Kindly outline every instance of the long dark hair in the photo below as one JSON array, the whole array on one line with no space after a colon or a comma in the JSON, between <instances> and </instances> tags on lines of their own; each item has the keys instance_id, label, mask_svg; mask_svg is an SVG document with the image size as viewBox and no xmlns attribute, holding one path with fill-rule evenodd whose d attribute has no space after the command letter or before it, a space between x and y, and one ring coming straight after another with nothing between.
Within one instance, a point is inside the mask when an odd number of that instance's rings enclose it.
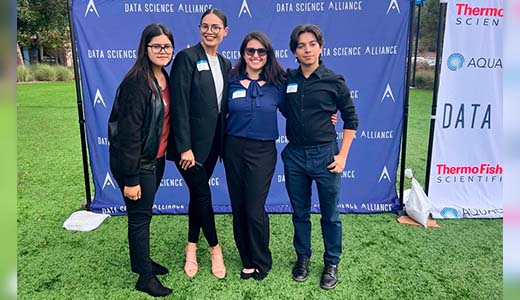
<instances>
[{"instance_id":1,"label":"long dark hair","mask_svg":"<svg viewBox=\"0 0 520 300\"><path fill-rule=\"evenodd\" d=\"M202 19L206 16L210 14L214 14L215 15L220 19L222 20L224 27L228 27L227 24L227 18L223 11L217 8L210 8L205 11L201 17L200 22L198 23L202 23Z\"/></svg>"},{"instance_id":2,"label":"long dark hair","mask_svg":"<svg viewBox=\"0 0 520 300\"><path fill-rule=\"evenodd\" d=\"M143 31L140 39L136 62L134 64L125 76L123 80L131 78L135 76L140 76L144 77L148 85L153 92L158 96L160 95L160 92L156 86L153 72L151 66L151 62L149 59L147 52L148 44L154 37L162 35L166 35L172 44L172 47L174 47L174 40L172 32L165 26L161 24L148 24ZM173 58L173 52L172 55Z\"/></svg>"},{"instance_id":3,"label":"long dark hair","mask_svg":"<svg viewBox=\"0 0 520 300\"><path fill-rule=\"evenodd\" d=\"M267 83L280 84L285 80L285 73L283 69L276 59L275 52L269 39L264 33L260 32L251 32L245 36L242 43L240 47L240 54L241 56L231 73L231 75L235 75L240 73L245 72L246 64L244 57L245 53L245 49L249 41L256 40L260 42L267 50L266 63L263 68L262 73Z\"/></svg>"}]
</instances>

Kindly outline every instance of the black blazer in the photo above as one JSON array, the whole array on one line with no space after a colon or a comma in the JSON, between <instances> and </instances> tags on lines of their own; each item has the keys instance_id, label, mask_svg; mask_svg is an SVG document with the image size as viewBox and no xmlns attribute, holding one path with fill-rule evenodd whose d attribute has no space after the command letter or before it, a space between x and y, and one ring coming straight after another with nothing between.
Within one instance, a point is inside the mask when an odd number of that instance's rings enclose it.
<instances>
[{"instance_id":1,"label":"black blazer","mask_svg":"<svg viewBox=\"0 0 520 300\"><path fill-rule=\"evenodd\" d=\"M139 184L139 175L144 170L151 170L155 167L157 154L162 133L164 113L164 105L161 96L157 97L149 87L144 76L136 75L122 81L116 93L108 124L108 132L110 159L110 165L112 172L119 184L127 186L134 186ZM159 83L154 79L156 89L160 90ZM169 75L163 69L164 76Z\"/></svg>"},{"instance_id":2,"label":"black blazer","mask_svg":"<svg viewBox=\"0 0 520 300\"><path fill-rule=\"evenodd\" d=\"M197 61L205 60L210 68L209 61L201 44L199 43L193 47L184 49L175 56L170 75L171 107L171 128L168 143L166 159L178 162L181 153L190 149L193 151L196 161L204 164L210 152L219 116L217 98L211 69L199 71L197 67ZM224 83L221 107L221 146L225 128L225 117L227 113L228 74L231 69L231 62L218 53L220 66Z\"/></svg>"}]
</instances>

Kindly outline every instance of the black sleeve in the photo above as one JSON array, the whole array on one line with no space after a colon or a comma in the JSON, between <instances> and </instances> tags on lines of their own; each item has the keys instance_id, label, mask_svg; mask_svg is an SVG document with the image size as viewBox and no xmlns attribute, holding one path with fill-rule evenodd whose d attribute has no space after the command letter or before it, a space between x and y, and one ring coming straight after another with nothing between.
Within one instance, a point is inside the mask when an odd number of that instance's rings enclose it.
<instances>
[{"instance_id":1,"label":"black sleeve","mask_svg":"<svg viewBox=\"0 0 520 300\"><path fill-rule=\"evenodd\" d=\"M191 131L189 119L190 99L191 84L193 72L195 67L195 63L184 50L182 51L175 56L170 75L171 107L171 124L173 129L173 133L178 152L181 153L191 149Z\"/></svg>"},{"instance_id":2,"label":"black sleeve","mask_svg":"<svg viewBox=\"0 0 520 300\"><path fill-rule=\"evenodd\" d=\"M121 84L120 91L116 106L117 111L117 150L119 154L119 164L123 179L124 186L134 186L139 184L140 161L142 142L142 128L146 112L146 106L147 100L150 96L147 89L131 81Z\"/></svg>"},{"instance_id":3,"label":"black sleeve","mask_svg":"<svg viewBox=\"0 0 520 300\"><path fill-rule=\"evenodd\" d=\"M347 129L356 130L358 126L358 117L348 88L345 83L343 76L339 76L338 81L338 94L337 103L338 109L341 113L341 117L344 123L343 125L343 129Z\"/></svg>"},{"instance_id":4,"label":"black sleeve","mask_svg":"<svg viewBox=\"0 0 520 300\"><path fill-rule=\"evenodd\" d=\"M226 59L227 65L227 74L229 74L231 72L232 68L233 68L230 60L228 59Z\"/></svg>"}]
</instances>

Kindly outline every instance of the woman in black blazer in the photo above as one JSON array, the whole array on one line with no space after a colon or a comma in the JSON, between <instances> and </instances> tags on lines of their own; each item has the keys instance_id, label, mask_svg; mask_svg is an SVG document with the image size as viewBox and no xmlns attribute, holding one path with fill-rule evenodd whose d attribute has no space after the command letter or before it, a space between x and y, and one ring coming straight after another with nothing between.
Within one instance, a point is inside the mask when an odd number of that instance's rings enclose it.
<instances>
[{"instance_id":1,"label":"woman in black blazer","mask_svg":"<svg viewBox=\"0 0 520 300\"><path fill-rule=\"evenodd\" d=\"M196 252L199 235L201 228L210 248L213 275L219 278L225 277L226 271L223 259L222 250L218 242L215 225L210 189L208 181L213 173L218 157L221 153L226 107L225 101L228 82L228 73L231 68L231 62L217 52L218 47L228 32L227 19L221 10L213 8L208 10L202 15L199 27L201 42L194 46L183 50L177 54L174 60L170 76L171 96L172 102L171 129L172 133L168 144L167 159L174 161L176 165L187 184L190 193L189 210L189 223L188 242L185 249L186 259L184 268L185 272L189 277L193 277L198 271Z\"/></svg>"}]
</instances>

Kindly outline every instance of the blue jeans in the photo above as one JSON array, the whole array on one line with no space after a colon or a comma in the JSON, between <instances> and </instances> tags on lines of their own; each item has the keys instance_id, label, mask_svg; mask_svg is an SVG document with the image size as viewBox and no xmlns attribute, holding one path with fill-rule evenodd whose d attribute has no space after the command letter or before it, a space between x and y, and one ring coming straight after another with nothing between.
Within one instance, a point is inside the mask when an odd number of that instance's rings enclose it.
<instances>
[{"instance_id":1,"label":"blue jeans","mask_svg":"<svg viewBox=\"0 0 520 300\"><path fill-rule=\"evenodd\" d=\"M284 165L286 187L293 211L292 219L295 230L293 244L298 258L311 258L311 223L310 219L311 199L311 185L313 180L316 182L321 212L321 226L325 252L323 257L325 265L335 265L339 264L342 247L342 226L337 207L339 199L340 185L340 174L330 172L327 167L333 160L333 156L338 153L337 141L311 146L299 146L289 143L284 149L281 154Z\"/></svg>"}]
</instances>

